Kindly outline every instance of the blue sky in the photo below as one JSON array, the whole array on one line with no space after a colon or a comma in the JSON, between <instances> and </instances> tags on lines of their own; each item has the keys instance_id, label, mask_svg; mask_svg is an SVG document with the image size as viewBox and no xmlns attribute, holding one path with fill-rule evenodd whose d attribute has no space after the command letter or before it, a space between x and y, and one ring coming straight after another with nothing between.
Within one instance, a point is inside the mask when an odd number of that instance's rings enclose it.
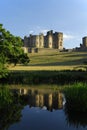
<instances>
[{"instance_id":1,"label":"blue sky","mask_svg":"<svg viewBox=\"0 0 87 130\"><path fill-rule=\"evenodd\" d=\"M26 35L27 37L30 33L34 34L38 34L42 32L45 33L49 30L53 30L59 32L63 32L64 36L64 46L65 48L69 48L78 47L81 42L82 44L82 37L87 36L87 0L0 0L0 23L2 23L4 27L5 28L11 32L13 34L17 36L21 36L22 38Z\"/></svg>"}]
</instances>

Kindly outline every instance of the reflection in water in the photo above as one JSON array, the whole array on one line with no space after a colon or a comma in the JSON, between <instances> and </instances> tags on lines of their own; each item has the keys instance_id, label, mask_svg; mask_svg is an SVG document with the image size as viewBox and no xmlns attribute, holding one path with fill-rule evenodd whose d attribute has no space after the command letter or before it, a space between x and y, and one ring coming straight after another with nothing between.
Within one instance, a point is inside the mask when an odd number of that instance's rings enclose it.
<instances>
[{"instance_id":1,"label":"reflection in water","mask_svg":"<svg viewBox=\"0 0 87 130\"><path fill-rule=\"evenodd\" d=\"M51 93L47 94L43 93L44 94L34 93L30 93L29 96L29 104L31 108L33 106L37 107L41 107L42 108L44 106L48 107L47 108L47 110L52 111L54 109L58 110L56 109L62 109L63 107L63 98L62 93Z\"/></svg>"},{"instance_id":2,"label":"reflection in water","mask_svg":"<svg viewBox=\"0 0 87 130\"><path fill-rule=\"evenodd\" d=\"M30 107L38 107L43 108L44 106L48 109L46 110L53 111L53 109L57 110L58 109L62 109L63 107L63 94L59 92L48 92L48 93L44 91L45 92L37 90L32 89L34 90L30 89L20 89L16 91L21 95L25 95L26 93L28 97L28 103Z\"/></svg>"},{"instance_id":3,"label":"reflection in water","mask_svg":"<svg viewBox=\"0 0 87 130\"><path fill-rule=\"evenodd\" d=\"M21 114L21 109L23 108L17 105L13 105L15 106L4 107L6 108L0 109L0 130L4 130L8 129L11 124L19 122L22 115Z\"/></svg>"},{"instance_id":4,"label":"reflection in water","mask_svg":"<svg viewBox=\"0 0 87 130\"><path fill-rule=\"evenodd\" d=\"M16 95L12 95L12 97L10 97L12 102L8 104L7 102L1 106L0 107L0 130L8 130L8 128L9 128L11 124L19 122L21 117L22 117L21 111L23 108L23 107L19 102L18 96ZM8 100L10 99L6 99L6 101ZM1 101L0 103L1 105Z\"/></svg>"},{"instance_id":5,"label":"reflection in water","mask_svg":"<svg viewBox=\"0 0 87 130\"><path fill-rule=\"evenodd\" d=\"M82 126L85 128L86 128L87 124L87 113L84 113L71 111L70 110L67 105L65 105L65 109L64 109L66 117L66 120L69 126L75 126L73 127L78 128Z\"/></svg>"},{"instance_id":6,"label":"reflection in water","mask_svg":"<svg viewBox=\"0 0 87 130\"><path fill-rule=\"evenodd\" d=\"M13 89L11 90L13 94L12 97L12 103L8 105L2 106L2 109L0 109L0 130L20 130L18 129L25 130L21 128L23 127L21 126L28 126L27 122L29 122L29 127L25 128L35 130L36 128L39 129L39 127L43 130L47 128L49 129L47 130L54 130L52 129L59 130L57 129L66 130L85 130L87 125L87 114L76 113L74 112L69 111L68 106L66 106L66 103L63 107L64 101L64 96L61 92L57 91L56 92L52 91L43 90L31 89L25 89L21 88L23 89ZM34 112L36 110L32 107L37 107L37 109L39 112L39 114ZM48 111L42 111L45 109ZM18 126L17 128L17 124L19 124ZM38 109L41 108L43 108L42 109ZM59 111L56 110L60 109L59 110ZM44 127L41 126L45 125L44 126ZM57 111L52 111L55 110ZM37 117L38 115L38 119ZM49 112L50 111L52 112ZM18 122L20 123L17 123ZM46 123L43 123L44 122ZM12 125L13 124L15 125Z\"/></svg>"}]
</instances>

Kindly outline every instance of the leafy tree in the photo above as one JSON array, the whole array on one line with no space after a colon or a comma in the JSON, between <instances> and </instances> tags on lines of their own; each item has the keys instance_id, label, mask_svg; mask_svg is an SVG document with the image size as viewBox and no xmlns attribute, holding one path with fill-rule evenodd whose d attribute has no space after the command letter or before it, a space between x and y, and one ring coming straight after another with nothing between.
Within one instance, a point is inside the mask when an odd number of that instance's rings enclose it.
<instances>
[{"instance_id":1,"label":"leafy tree","mask_svg":"<svg viewBox=\"0 0 87 130\"><path fill-rule=\"evenodd\" d=\"M6 29L4 29L2 24L0 24L0 78L5 76L7 73L6 65L9 64L13 63L15 65L18 63L22 64L26 64L29 63L29 58L27 54L25 54L22 48L23 44L22 39L20 37L12 35L9 31L6 31Z\"/></svg>"}]
</instances>

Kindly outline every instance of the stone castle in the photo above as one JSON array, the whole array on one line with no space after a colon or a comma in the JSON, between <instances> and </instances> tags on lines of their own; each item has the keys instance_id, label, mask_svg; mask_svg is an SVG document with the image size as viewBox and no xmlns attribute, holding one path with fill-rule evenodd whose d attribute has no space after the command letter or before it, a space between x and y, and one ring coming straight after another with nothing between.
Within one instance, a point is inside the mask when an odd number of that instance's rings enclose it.
<instances>
[{"instance_id":1,"label":"stone castle","mask_svg":"<svg viewBox=\"0 0 87 130\"><path fill-rule=\"evenodd\" d=\"M41 32L39 35L32 35L31 33L29 37L27 37L25 36L23 40L24 44L24 51L27 52L31 52L32 48L36 50L40 48L50 48L54 49L63 50L63 33L59 32L57 32L53 33L53 30L49 31L48 31L45 37Z\"/></svg>"}]
</instances>

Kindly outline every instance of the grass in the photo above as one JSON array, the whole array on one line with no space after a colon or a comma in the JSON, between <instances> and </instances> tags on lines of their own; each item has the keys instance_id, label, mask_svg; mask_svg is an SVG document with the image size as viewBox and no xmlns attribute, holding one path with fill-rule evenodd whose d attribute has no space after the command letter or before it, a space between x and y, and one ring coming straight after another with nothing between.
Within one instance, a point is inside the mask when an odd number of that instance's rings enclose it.
<instances>
[{"instance_id":1,"label":"grass","mask_svg":"<svg viewBox=\"0 0 87 130\"><path fill-rule=\"evenodd\" d=\"M87 61L87 52L58 52L57 50L53 49L41 49L39 53L29 53L30 61L30 63L26 66L22 65L18 65L14 67L15 66L10 66L9 69L11 73L9 73L9 77L7 79L3 80L1 78L0 82L2 83L2 81L6 83L21 84L66 84L76 82L87 82L87 71L82 72L80 71L87 70L87 65L84 65L83 62L86 61ZM79 70L78 72L74 70ZM69 71L70 69L70 73Z\"/></svg>"},{"instance_id":2,"label":"grass","mask_svg":"<svg viewBox=\"0 0 87 130\"><path fill-rule=\"evenodd\" d=\"M50 66L54 65L53 66L59 65L58 66L64 65L62 66L66 65L64 66L74 65L78 65L78 64L82 65L83 61L87 59L86 56L87 58L87 52L63 52L51 51L51 53L49 49L49 52L44 52L43 54L39 52L40 53L35 54L33 53L31 54L30 52L29 56L31 61L30 60L30 65L35 65L36 66L40 65L44 66L42 65L46 66L49 65L47 66L52 65Z\"/></svg>"},{"instance_id":3,"label":"grass","mask_svg":"<svg viewBox=\"0 0 87 130\"><path fill-rule=\"evenodd\" d=\"M69 84L67 88L66 86L64 93L65 93L66 103L66 108L68 111L81 112L87 112L87 83L74 83L74 84L69 86Z\"/></svg>"},{"instance_id":4,"label":"grass","mask_svg":"<svg viewBox=\"0 0 87 130\"><path fill-rule=\"evenodd\" d=\"M68 70L79 69L85 69L85 65L82 63L85 61L87 61L87 52L59 52L56 50L50 50L46 49L48 50L45 49L43 52L43 50L38 53L29 53L30 61L30 62L27 66L19 65L15 66L17 67L10 66L9 69L12 70L66 70L70 69Z\"/></svg>"},{"instance_id":5,"label":"grass","mask_svg":"<svg viewBox=\"0 0 87 130\"><path fill-rule=\"evenodd\" d=\"M10 67L9 70L35 70L33 71L40 70L38 71L45 70L73 70L73 68L77 67L75 66L29 66L31 65L27 66L22 66L18 65L14 67Z\"/></svg>"}]
</instances>

